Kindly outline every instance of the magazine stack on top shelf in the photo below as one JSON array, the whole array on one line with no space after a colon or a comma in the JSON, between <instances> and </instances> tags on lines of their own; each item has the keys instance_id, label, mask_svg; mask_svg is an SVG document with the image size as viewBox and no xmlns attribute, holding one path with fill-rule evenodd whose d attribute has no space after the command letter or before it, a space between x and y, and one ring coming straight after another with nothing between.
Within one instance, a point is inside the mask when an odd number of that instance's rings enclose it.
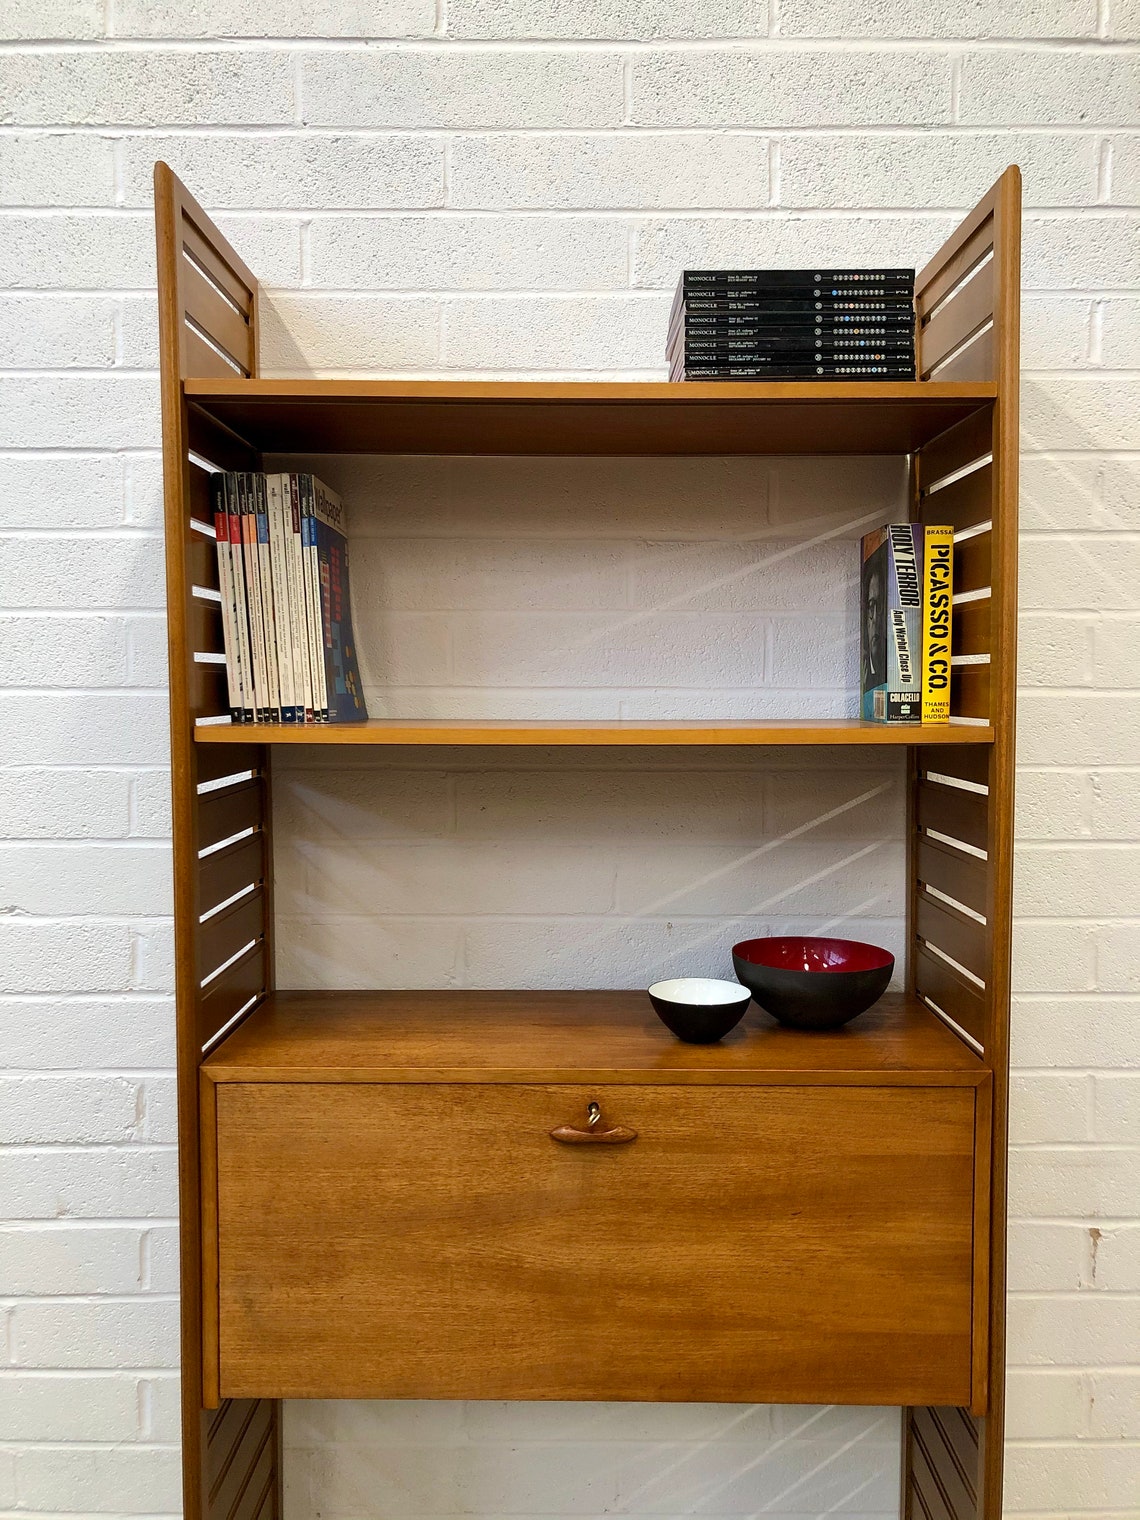
<instances>
[{"instance_id":1,"label":"magazine stack on top shelf","mask_svg":"<svg viewBox=\"0 0 1140 1520\"><path fill-rule=\"evenodd\" d=\"M672 308L667 344L670 380L882 380L915 378L914 269L885 268L834 270L689 270L682 275Z\"/></svg>"}]
</instances>

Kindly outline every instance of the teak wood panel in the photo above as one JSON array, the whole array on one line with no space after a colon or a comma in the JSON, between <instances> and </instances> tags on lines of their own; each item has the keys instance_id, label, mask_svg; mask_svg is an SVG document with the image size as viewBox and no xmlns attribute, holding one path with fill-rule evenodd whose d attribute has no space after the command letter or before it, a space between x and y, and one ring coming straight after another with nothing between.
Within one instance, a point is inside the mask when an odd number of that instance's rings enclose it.
<instances>
[{"instance_id":1,"label":"teak wood panel","mask_svg":"<svg viewBox=\"0 0 1140 1520\"><path fill-rule=\"evenodd\" d=\"M856 719L782 720L581 720L567 723L551 720L378 719L357 723L304 726L276 725L220 725L197 730L199 745L244 744L252 737L265 744L306 745L413 745L436 744L494 746L610 746L847 745L901 747L917 744L989 744L994 736L988 725L923 725L915 727L890 726Z\"/></svg>"},{"instance_id":2,"label":"teak wood panel","mask_svg":"<svg viewBox=\"0 0 1140 1520\"><path fill-rule=\"evenodd\" d=\"M386 1398L614 1399L967 1404L971 1401L975 1090L967 1088L704 1088L511 1085L234 1083L217 1086L218 1365L224 1396ZM585 1122L587 1102L598 1096L606 1123L636 1132L626 1144L582 1146L556 1144L552 1130Z\"/></svg>"},{"instance_id":3,"label":"teak wood panel","mask_svg":"<svg viewBox=\"0 0 1140 1520\"><path fill-rule=\"evenodd\" d=\"M972 1424L959 1410L910 1410L904 1467L904 1514L908 1520L998 1520L1001 1514L1004 1402L1005 1214L1013 824L1021 187L1019 170L1009 168L917 279L919 374L993 382L998 390L993 411L965 419L919 449L913 473L917 513L925 522L949 522L955 529L955 591L976 597L957 606L952 712L987 719L995 738L988 750L921 748L911 767L909 870L909 987L973 1038L993 1074L989 1196L994 1229L984 1292L988 1305L987 1418Z\"/></svg>"},{"instance_id":4,"label":"teak wood panel","mask_svg":"<svg viewBox=\"0 0 1140 1520\"><path fill-rule=\"evenodd\" d=\"M910 453L978 411L989 412L995 388L987 382L596 383L321 380L243 380L224 377L187 383L186 394L193 403L263 452L614 456Z\"/></svg>"},{"instance_id":5,"label":"teak wood panel","mask_svg":"<svg viewBox=\"0 0 1140 1520\"><path fill-rule=\"evenodd\" d=\"M209 468L257 467L259 457L240 440L189 412L181 387L188 376L257 373L257 282L168 168L156 165L155 187L166 551L173 826L181 1268L183 1509L189 1520L276 1520L280 1513L279 1412L274 1404L205 1408L202 1374L199 1068L203 1045L272 987L271 911L267 857L267 823L260 781L250 784L242 773L263 773L266 752L247 745L220 753L220 760L194 743L196 722L227 713L224 674L215 660L221 649L216 560L209 500ZM246 887L254 890L232 908L221 906ZM240 833L245 843L227 848L224 840Z\"/></svg>"},{"instance_id":6,"label":"teak wood panel","mask_svg":"<svg viewBox=\"0 0 1140 1520\"><path fill-rule=\"evenodd\" d=\"M988 1078L982 1062L917 1000L890 993L850 1027L806 1037L753 1008L732 1034L712 1047L677 1042L662 1026L643 991L507 991L441 990L437 991L276 991L203 1063L208 1081L339 1082L561 1083L587 1080L600 1084L706 1084L728 1086L751 1083L866 1085L977 1085Z\"/></svg>"}]
</instances>

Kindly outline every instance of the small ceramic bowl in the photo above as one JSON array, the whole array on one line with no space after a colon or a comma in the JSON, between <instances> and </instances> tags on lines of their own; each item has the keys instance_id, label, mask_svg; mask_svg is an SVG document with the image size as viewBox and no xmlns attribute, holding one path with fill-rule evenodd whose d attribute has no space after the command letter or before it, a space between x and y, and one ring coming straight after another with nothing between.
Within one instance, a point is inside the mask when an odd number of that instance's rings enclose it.
<instances>
[{"instance_id":1,"label":"small ceramic bowl","mask_svg":"<svg viewBox=\"0 0 1140 1520\"><path fill-rule=\"evenodd\" d=\"M863 942L821 937L788 936L754 939L733 947L733 963L739 981L750 990L757 1004L786 1026L804 1030L836 1030L871 1007L885 992L894 969L894 956L884 949Z\"/></svg>"},{"instance_id":2,"label":"small ceramic bowl","mask_svg":"<svg viewBox=\"0 0 1140 1520\"><path fill-rule=\"evenodd\" d=\"M648 995L657 1014L669 1030L685 1043L702 1044L713 1043L723 1038L739 1023L748 1006L751 996L738 985L728 981L702 978L678 978L659 982L648 988Z\"/></svg>"}]
</instances>

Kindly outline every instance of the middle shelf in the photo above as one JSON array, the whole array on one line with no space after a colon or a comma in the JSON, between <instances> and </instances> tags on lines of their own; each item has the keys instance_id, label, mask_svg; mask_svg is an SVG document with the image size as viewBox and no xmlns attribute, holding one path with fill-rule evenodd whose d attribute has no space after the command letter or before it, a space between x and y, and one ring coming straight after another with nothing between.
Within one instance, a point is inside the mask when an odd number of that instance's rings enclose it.
<instances>
[{"instance_id":1,"label":"middle shelf","mask_svg":"<svg viewBox=\"0 0 1140 1520\"><path fill-rule=\"evenodd\" d=\"M992 725L976 723L892 725L855 719L671 720L376 719L361 723L300 725L203 723L195 728L195 740L201 744L372 745L581 746L803 746L836 745L878 746L991 744L995 735Z\"/></svg>"}]
</instances>

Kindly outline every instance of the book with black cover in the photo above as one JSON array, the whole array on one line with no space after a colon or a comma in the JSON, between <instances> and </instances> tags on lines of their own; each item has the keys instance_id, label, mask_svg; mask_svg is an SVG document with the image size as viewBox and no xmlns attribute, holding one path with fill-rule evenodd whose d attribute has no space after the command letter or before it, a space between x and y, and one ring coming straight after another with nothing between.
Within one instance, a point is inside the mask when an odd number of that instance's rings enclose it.
<instances>
[{"instance_id":1,"label":"book with black cover","mask_svg":"<svg viewBox=\"0 0 1140 1520\"><path fill-rule=\"evenodd\" d=\"M775 287L802 284L832 284L857 290L867 285L890 283L913 288L916 271L912 267L828 269L818 267L806 269L705 270L685 270L681 278L681 288L687 290L716 285L740 286L752 284Z\"/></svg>"},{"instance_id":2,"label":"book with black cover","mask_svg":"<svg viewBox=\"0 0 1140 1520\"><path fill-rule=\"evenodd\" d=\"M914 306L908 301L895 301L885 298L874 301L849 301L831 296L781 296L772 300L733 295L715 299L711 296L690 296L678 310L687 314L694 312L768 312L776 315L802 316L813 315L817 312L856 312L868 317L873 312L887 312L894 316L908 316L914 320Z\"/></svg>"},{"instance_id":3,"label":"book with black cover","mask_svg":"<svg viewBox=\"0 0 1140 1520\"><path fill-rule=\"evenodd\" d=\"M820 353L855 356L888 353L903 361L914 358L914 340L885 338L837 338L830 335L808 336L719 336L697 335L679 336L668 343L667 354L731 353L784 354Z\"/></svg>"},{"instance_id":4,"label":"book with black cover","mask_svg":"<svg viewBox=\"0 0 1140 1520\"><path fill-rule=\"evenodd\" d=\"M824 329L870 328L914 333L914 312L907 308L897 313L838 313L807 311L792 313L769 313L764 311L688 313L682 319L670 324L669 331L730 330L734 328L749 328L765 331L790 333L814 327Z\"/></svg>"},{"instance_id":5,"label":"book with black cover","mask_svg":"<svg viewBox=\"0 0 1140 1520\"><path fill-rule=\"evenodd\" d=\"M744 361L718 361L711 365L692 360L675 362L670 365L668 379L673 380L696 379L712 379L770 381L814 379L838 381L868 379L903 382L914 381L916 377L914 365L818 363L808 361L791 364L767 365Z\"/></svg>"}]
</instances>

